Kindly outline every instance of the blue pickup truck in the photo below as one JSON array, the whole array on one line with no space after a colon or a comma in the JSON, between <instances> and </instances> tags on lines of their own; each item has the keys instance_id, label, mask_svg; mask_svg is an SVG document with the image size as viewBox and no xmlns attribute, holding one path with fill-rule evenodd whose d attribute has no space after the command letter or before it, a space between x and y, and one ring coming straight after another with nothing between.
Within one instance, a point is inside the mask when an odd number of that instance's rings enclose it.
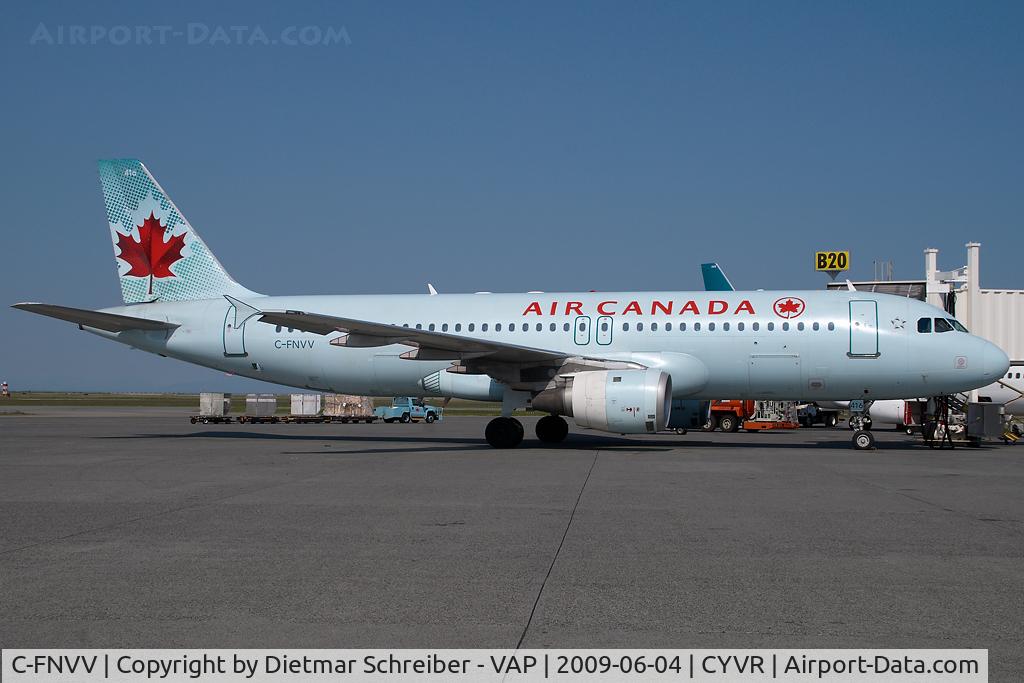
<instances>
[{"instance_id":1,"label":"blue pickup truck","mask_svg":"<svg viewBox=\"0 0 1024 683\"><path fill-rule=\"evenodd\" d=\"M443 408L424 403L423 399L410 397L394 397L390 406L379 406L374 411L374 415L387 423L397 422L406 423L422 420L429 424L442 419Z\"/></svg>"}]
</instances>

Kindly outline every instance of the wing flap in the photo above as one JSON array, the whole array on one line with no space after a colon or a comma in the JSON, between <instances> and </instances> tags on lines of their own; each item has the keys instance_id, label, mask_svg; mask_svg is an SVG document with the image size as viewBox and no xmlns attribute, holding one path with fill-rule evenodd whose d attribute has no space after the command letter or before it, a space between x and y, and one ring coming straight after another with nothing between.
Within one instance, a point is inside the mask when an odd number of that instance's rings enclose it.
<instances>
[{"instance_id":1,"label":"wing flap","mask_svg":"<svg viewBox=\"0 0 1024 683\"><path fill-rule=\"evenodd\" d=\"M112 332L121 332L131 330L141 330L148 331L176 329L179 325L172 323L85 309L30 302L14 304L12 307L84 326Z\"/></svg>"}]
</instances>

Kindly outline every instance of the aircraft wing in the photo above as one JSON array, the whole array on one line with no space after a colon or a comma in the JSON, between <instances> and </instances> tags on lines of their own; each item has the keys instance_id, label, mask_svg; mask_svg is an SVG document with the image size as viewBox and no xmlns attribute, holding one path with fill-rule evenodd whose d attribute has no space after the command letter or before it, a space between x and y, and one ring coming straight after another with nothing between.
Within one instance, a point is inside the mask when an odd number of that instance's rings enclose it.
<instances>
[{"instance_id":1,"label":"aircraft wing","mask_svg":"<svg viewBox=\"0 0 1024 683\"><path fill-rule=\"evenodd\" d=\"M372 347L393 344L405 344L418 349L401 356L408 359L431 360L446 360L475 359L505 363L529 363L562 362L570 356L565 353L495 341L464 337L459 335L294 310L261 312L260 322L294 328L322 335L342 331L345 335L331 341L333 345L355 347Z\"/></svg>"},{"instance_id":2,"label":"aircraft wing","mask_svg":"<svg viewBox=\"0 0 1024 683\"><path fill-rule=\"evenodd\" d=\"M76 308L40 303L26 302L15 304L12 307L89 327L112 332L121 332L131 330L171 330L180 326L172 323L85 309Z\"/></svg>"}]
</instances>

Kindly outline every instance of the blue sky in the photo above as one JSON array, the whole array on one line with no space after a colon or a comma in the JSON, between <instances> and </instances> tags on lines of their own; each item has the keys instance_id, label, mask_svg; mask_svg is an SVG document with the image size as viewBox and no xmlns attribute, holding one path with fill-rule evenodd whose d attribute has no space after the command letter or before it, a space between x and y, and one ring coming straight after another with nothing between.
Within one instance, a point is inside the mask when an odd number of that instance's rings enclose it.
<instances>
[{"instance_id":1,"label":"blue sky","mask_svg":"<svg viewBox=\"0 0 1024 683\"><path fill-rule=\"evenodd\" d=\"M854 278L871 277L873 260L894 260L896 277L921 277L924 247L939 247L941 268L963 266L965 241L982 241L983 286L1023 288L1019 244L1024 196L1024 4L949 2L342 3L34 2L5 8L2 37L4 253L0 278L0 375L17 388L180 390L253 387L250 383L128 349L5 306L25 299L96 308L120 302L95 166L97 157L141 157L235 278L257 291L276 293L422 292L428 280L444 291L692 289L700 287L699 262L718 259L740 288L819 288L825 279L811 270L814 249L850 249ZM329 45L280 45L289 27L343 30L348 39ZM185 35L159 44L123 44L116 27L169 27ZM71 26L99 27L109 36L84 45L52 44ZM210 37L222 26L229 44Z\"/></svg>"}]
</instances>

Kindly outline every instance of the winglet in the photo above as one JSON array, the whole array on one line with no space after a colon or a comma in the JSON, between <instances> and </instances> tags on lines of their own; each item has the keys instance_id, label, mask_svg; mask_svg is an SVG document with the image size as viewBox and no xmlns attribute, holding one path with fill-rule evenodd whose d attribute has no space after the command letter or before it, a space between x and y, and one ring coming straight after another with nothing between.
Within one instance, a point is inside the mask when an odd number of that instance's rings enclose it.
<instances>
[{"instance_id":1,"label":"winglet","mask_svg":"<svg viewBox=\"0 0 1024 683\"><path fill-rule=\"evenodd\" d=\"M428 282L427 285L428 291L431 296L439 294L432 284Z\"/></svg>"},{"instance_id":2,"label":"winglet","mask_svg":"<svg viewBox=\"0 0 1024 683\"><path fill-rule=\"evenodd\" d=\"M848 279L847 278L846 283L848 291L857 291L850 280Z\"/></svg>"}]
</instances>

